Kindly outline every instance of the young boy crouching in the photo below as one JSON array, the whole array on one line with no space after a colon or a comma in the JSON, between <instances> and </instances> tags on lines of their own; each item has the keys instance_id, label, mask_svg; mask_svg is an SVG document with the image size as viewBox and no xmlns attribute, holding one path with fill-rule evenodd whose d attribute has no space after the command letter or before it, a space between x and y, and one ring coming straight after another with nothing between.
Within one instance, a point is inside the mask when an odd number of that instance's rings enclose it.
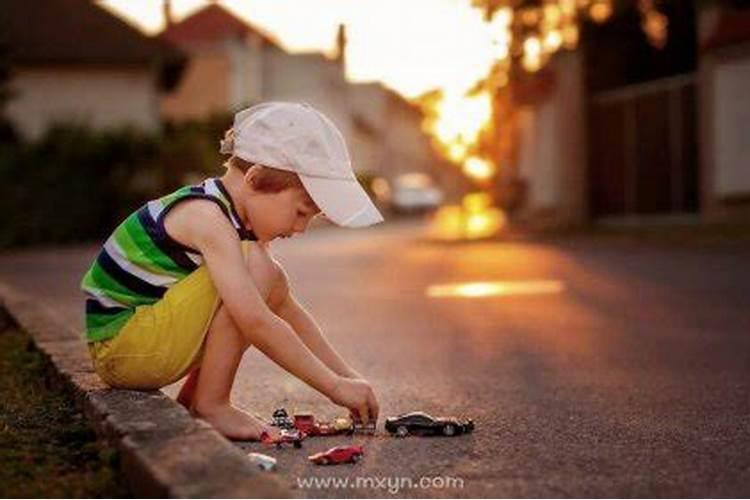
<instances>
[{"instance_id":1,"label":"young boy crouching","mask_svg":"<svg viewBox=\"0 0 750 500\"><path fill-rule=\"evenodd\" d=\"M336 126L320 112L305 104L276 102L263 104L239 112L221 145L221 153L230 154L225 174L179 190L141 206L114 230L81 282L86 296L86 336L96 372L111 387L147 390L161 388L188 376L177 400L231 439L258 439L264 430L274 436L277 430L231 404L230 393L240 360L247 349L254 345L273 361L339 405L358 413L364 424L378 419L378 402L370 384L335 352L310 314L294 298L285 271L270 253L269 241L305 232L312 219L321 213L340 226L361 227L378 223L383 219L353 175L346 144Z\"/></svg>"}]
</instances>

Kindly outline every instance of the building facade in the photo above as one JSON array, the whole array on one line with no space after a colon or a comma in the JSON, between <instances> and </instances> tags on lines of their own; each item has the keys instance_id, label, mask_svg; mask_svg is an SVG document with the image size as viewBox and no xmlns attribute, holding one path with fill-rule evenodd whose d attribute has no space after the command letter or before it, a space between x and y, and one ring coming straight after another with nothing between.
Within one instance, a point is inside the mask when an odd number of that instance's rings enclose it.
<instances>
[{"instance_id":1,"label":"building facade","mask_svg":"<svg viewBox=\"0 0 750 500\"><path fill-rule=\"evenodd\" d=\"M750 152L745 136L750 124L750 12L715 5L696 11L690 2L677 4L669 25L670 37L664 49L652 48L640 30L637 9L626 13L599 27L587 27L579 50L556 55L548 68L554 82L532 102L522 102L519 107L520 119L518 174L526 186L524 204L516 217L543 226L575 226L594 222L635 223L654 221L750 221Z\"/></svg>"},{"instance_id":2,"label":"building facade","mask_svg":"<svg viewBox=\"0 0 750 500\"><path fill-rule=\"evenodd\" d=\"M94 3L78 0L63 2L56 0L40 0L36 2L5 2L0 8L0 43L6 49L10 73L8 85L10 97L4 108L5 117L24 140L36 140L57 123L75 123L99 130L128 127L154 132L160 128L159 93L170 89L179 79L186 58L177 50L159 41L151 39Z\"/></svg>"},{"instance_id":3,"label":"building facade","mask_svg":"<svg viewBox=\"0 0 750 500\"><path fill-rule=\"evenodd\" d=\"M286 100L306 102L321 110L338 126L348 143L355 171L370 177L379 176L391 179L400 173L415 171L431 173L438 178L441 171L440 160L430 146L429 141L421 128L421 113L396 93L377 83L357 84L346 81L344 59L346 38L343 28L338 32L339 57L330 58L318 53L288 53L272 37L240 19L219 4L211 4L176 23L170 23L160 36L189 54L190 61L180 84L173 92L161 98L161 108L164 117L171 120L199 119L215 113L233 112L247 105L270 100Z\"/></svg>"}]
</instances>

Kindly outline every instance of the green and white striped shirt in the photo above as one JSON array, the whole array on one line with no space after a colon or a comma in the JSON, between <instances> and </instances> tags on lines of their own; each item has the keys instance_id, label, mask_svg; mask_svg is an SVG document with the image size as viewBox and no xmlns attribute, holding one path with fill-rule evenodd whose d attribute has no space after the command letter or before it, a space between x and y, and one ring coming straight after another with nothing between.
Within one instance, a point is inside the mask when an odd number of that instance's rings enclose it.
<instances>
[{"instance_id":1,"label":"green and white striped shirt","mask_svg":"<svg viewBox=\"0 0 750 500\"><path fill-rule=\"evenodd\" d=\"M237 231L241 240L256 240L256 236L242 225L228 192L219 178L208 178L199 184L182 187L174 192L156 200L149 201L125 219L106 241L96 259L83 278L80 288L86 293L86 338L90 342L114 338L139 306L153 304L161 298L169 288L199 267L204 262L199 252L184 245L171 238L165 230L164 221L168 212L179 203L191 199L206 199L217 203Z\"/></svg>"}]
</instances>

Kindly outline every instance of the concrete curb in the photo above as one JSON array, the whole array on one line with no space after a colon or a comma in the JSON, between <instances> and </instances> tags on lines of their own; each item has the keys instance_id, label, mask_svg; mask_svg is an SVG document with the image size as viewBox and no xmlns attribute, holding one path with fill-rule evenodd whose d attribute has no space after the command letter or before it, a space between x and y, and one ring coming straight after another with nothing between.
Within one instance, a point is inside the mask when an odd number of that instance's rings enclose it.
<instances>
[{"instance_id":1,"label":"concrete curb","mask_svg":"<svg viewBox=\"0 0 750 500\"><path fill-rule=\"evenodd\" d=\"M35 346L50 361L50 380L57 387L70 391L99 436L120 451L122 470L134 494L140 497L201 498L231 498L254 497L280 498L293 496L276 476L261 472L247 460L244 454L205 422L195 419L181 406L160 391L143 392L111 389L102 382L94 372L85 344L75 330L55 317L53 313L26 296L0 282L0 329L15 323L30 335Z\"/></svg>"}]
</instances>

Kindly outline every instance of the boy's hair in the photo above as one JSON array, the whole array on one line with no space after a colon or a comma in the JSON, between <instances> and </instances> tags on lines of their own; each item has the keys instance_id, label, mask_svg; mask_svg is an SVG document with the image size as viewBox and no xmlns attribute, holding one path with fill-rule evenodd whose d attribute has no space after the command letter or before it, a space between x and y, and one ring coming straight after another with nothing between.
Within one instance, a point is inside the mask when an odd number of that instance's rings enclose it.
<instances>
[{"instance_id":1,"label":"boy's hair","mask_svg":"<svg viewBox=\"0 0 750 500\"><path fill-rule=\"evenodd\" d=\"M278 193L290 188L302 188L304 191L304 186L296 173L280 169L269 167L244 160L234 155L233 155L223 164L227 169L236 168L244 174L255 164L259 167L257 174L254 178L253 187L256 191L267 193ZM234 131L231 127L225 133L224 139L221 142L221 153L231 153L234 146Z\"/></svg>"},{"instance_id":2,"label":"boy's hair","mask_svg":"<svg viewBox=\"0 0 750 500\"><path fill-rule=\"evenodd\" d=\"M296 173L289 171L278 169L257 164L258 169L257 175L254 176L253 187L256 191L267 193L278 193L290 188L300 188L304 189L304 186ZM256 164L255 163L246 161L236 156L232 156L223 164L227 168L236 168L245 174L249 168Z\"/></svg>"}]
</instances>

